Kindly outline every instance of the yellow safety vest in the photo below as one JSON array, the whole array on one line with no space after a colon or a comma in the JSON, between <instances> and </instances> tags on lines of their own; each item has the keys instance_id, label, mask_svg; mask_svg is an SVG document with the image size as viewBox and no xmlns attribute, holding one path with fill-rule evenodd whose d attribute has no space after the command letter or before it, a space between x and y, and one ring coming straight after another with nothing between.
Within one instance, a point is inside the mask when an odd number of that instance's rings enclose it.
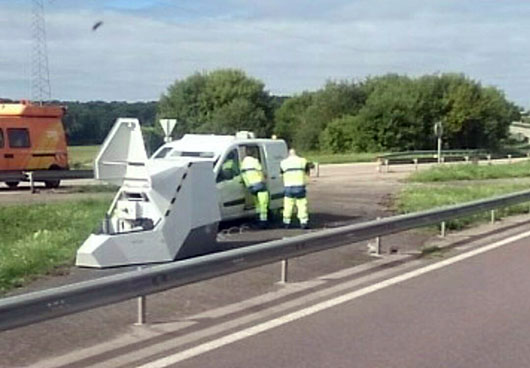
<instances>
[{"instance_id":1,"label":"yellow safety vest","mask_svg":"<svg viewBox=\"0 0 530 368\"><path fill-rule=\"evenodd\" d=\"M306 175L307 159L296 156L290 156L283 160L280 165L281 171L283 175L284 187L296 186L305 186L306 182Z\"/></svg>"},{"instance_id":2,"label":"yellow safety vest","mask_svg":"<svg viewBox=\"0 0 530 368\"><path fill-rule=\"evenodd\" d=\"M259 183L264 182L264 178L261 165L259 161L255 158L251 156L246 156L243 160L241 164L241 168L240 169L242 177L246 187L250 187Z\"/></svg>"}]
</instances>

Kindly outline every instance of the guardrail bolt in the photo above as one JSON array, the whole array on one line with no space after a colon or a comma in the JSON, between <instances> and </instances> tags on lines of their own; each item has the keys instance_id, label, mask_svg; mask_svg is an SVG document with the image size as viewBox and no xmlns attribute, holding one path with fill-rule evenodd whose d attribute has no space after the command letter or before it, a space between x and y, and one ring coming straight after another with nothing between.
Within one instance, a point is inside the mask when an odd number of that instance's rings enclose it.
<instances>
[{"instance_id":1,"label":"guardrail bolt","mask_svg":"<svg viewBox=\"0 0 530 368\"><path fill-rule=\"evenodd\" d=\"M288 259L285 259L281 261L281 277L280 284L284 284L288 282Z\"/></svg>"},{"instance_id":2,"label":"guardrail bolt","mask_svg":"<svg viewBox=\"0 0 530 368\"><path fill-rule=\"evenodd\" d=\"M443 221L441 223L441 231L440 235L441 237L445 237L446 233L446 223L447 222Z\"/></svg>"}]
</instances>

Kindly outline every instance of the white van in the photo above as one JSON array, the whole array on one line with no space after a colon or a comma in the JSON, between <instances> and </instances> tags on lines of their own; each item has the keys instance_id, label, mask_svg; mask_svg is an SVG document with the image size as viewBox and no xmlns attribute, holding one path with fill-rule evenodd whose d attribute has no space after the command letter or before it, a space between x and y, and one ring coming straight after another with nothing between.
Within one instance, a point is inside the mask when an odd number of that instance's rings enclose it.
<instances>
[{"instance_id":1,"label":"white van","mask_svg":"<svg viewBox=\"0 0 530 368\"><path fill-rule=\"evenodd\" d=\"M255 138L251 132L239 132L235 135L218 135L186 134L181 139L164 144L152 155L151 160L164 159L188 159L212 161L219 201L219 205L222 221L230 220L255 215L254 201L244 186L239 167L247 148L253 148L257 152L265 174L267 188L270 194L270 210L278 209L283 206L283 183L280 171L280 162L288 156L286 142L280 139L263 139ZM231 161L230 170L225 170L227 161Z\"/></svg>"}]
</instances>

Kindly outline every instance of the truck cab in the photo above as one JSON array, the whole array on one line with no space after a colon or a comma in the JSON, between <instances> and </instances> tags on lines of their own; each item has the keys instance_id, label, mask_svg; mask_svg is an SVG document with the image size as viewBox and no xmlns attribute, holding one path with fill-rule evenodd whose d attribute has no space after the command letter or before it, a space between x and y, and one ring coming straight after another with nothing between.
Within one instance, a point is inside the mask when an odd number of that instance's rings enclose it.
<instances>
[{"instance_id":1,"label":"truck cab","mask_svg":"<svg viewBox=\"0 0 530 368\"><path fill-rule=\"evenodd\" d=\"M16 187L20 180L24 180L23 172L27 171L48 170L59 170L68 169L67 144L61 119L65 110L62 106L47 105L43 106L34 105L27 101L22 101L18 103L0 103L0 173L14 177L5 183L10 187ZM44 182L47 187L59 187L59 180L49 180Z\"/></svg>"}]
</instances>

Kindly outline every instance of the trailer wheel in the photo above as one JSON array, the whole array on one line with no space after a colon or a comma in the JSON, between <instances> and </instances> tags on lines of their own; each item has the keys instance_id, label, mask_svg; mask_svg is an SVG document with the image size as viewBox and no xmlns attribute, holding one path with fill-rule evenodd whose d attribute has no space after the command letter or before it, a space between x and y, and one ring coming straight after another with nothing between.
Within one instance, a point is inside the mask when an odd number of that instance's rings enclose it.
<instances>
[{"instance_id":1,"label":"trailer wheel","mask_svg":"<svg viewBox=\"0 0 530 368\"><path fill-rule=\"evenodd\" d=\"M6 181L5 183L8 187L12 189L16 188L19 184L19 181Z\"/></svg>"}]
</instances>

